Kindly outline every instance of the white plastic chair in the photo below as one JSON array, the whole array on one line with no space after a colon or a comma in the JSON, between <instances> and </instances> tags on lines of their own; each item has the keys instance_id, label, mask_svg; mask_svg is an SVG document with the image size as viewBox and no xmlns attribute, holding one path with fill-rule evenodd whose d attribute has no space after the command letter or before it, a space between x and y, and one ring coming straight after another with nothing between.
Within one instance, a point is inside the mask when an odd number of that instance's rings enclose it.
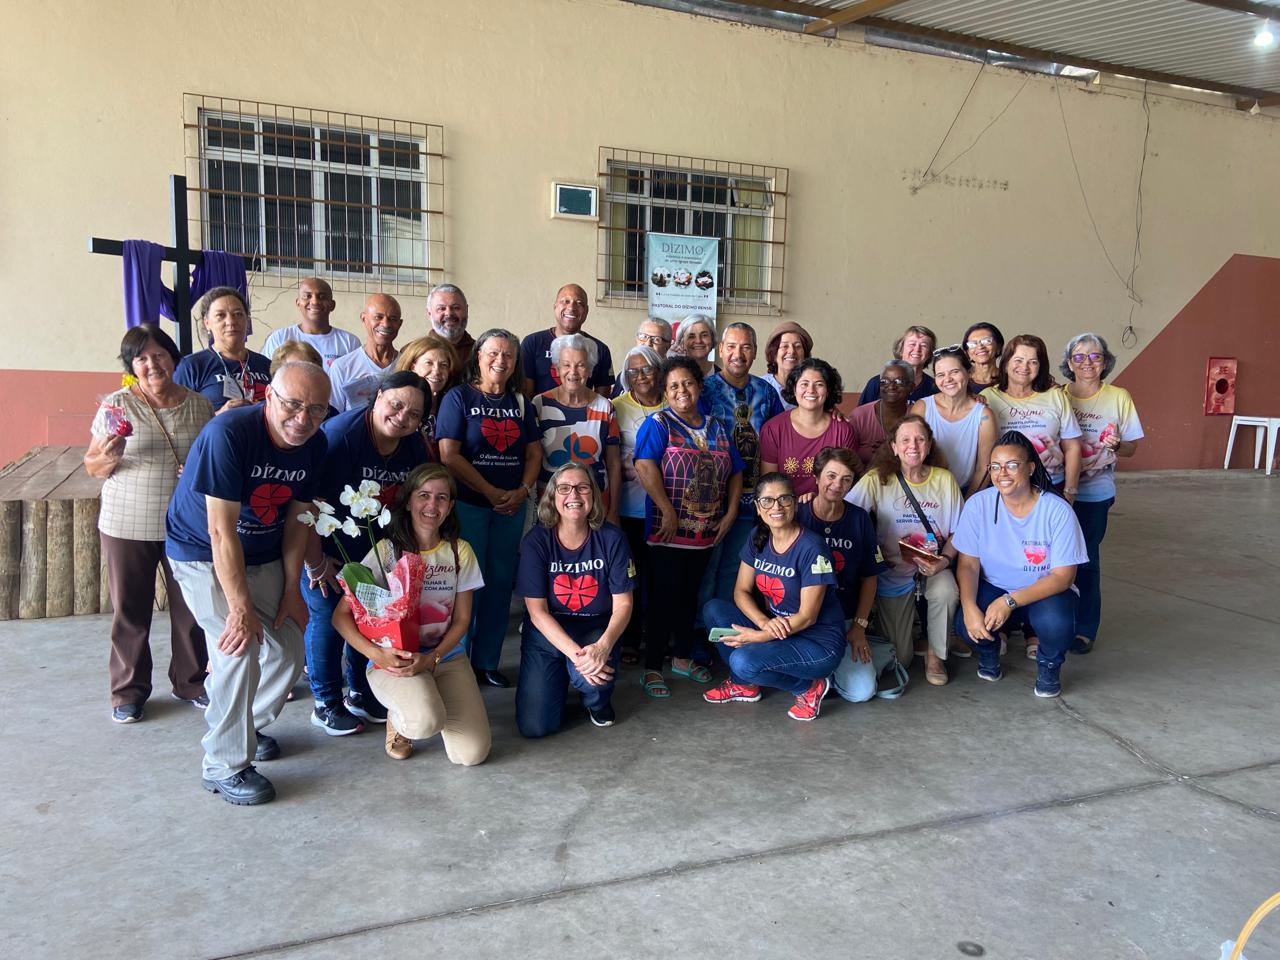
<instances>
[{"instance_id":1,"label":"white plastic chair","mask_svg":"<svg viewBox=\"0 0 1280 960\"><path fill-rule=\"evenodd\" d=\"M1233 416L1223 466L1224 470L1229 468L1237 430L1241 427L1255 427L1255 450L1253 468L1258 469L1262 457L1264 434L1266 439L1266 452L1265 473L1270 476L1275 456L1277 441L1277 435L1280 431L1280 418L1274 418L1243 416Z\"/></svg>"}]
</instances>

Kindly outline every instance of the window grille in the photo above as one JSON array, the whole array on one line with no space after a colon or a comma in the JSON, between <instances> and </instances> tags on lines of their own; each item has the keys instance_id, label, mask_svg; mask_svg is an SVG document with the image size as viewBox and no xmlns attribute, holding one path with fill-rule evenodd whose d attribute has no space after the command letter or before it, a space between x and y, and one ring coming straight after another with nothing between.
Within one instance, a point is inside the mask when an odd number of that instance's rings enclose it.
<instances>
[{"instance_id":1,"label":"window grille","mask_svg":"<svg viewBox=\"0 0 1280 960\"><path fill-rule=\"evenodd\" d=\"M725 313L756 315L779 314L783 292L788 168L695 158L602 146L599 169L604 200L598 231L598 257L597 298L603 305L645 307L648 270L645 239L648 231L720 238L717 286L718 305Z\"/></svg>"},{"instance_id":2,"label":"window grille","mask_svg":"<svg viewBox=\"0 0 1280 960\"><path fill-rule=\"evenodd\" d=\"M443 278L443 127L431 124L193 94L184 95L189 190L197 195L189 205L204 247L250 256L262 279L287 287L307 276L322 275L338 290L421 294Z\"/></svg>"}]
</instances>

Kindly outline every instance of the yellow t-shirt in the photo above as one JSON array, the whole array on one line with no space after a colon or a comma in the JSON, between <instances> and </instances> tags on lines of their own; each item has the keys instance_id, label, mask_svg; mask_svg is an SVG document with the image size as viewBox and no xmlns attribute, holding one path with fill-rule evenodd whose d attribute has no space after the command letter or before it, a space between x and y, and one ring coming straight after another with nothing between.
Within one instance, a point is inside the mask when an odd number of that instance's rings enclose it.
<instances>
[{"instance_id":1,"label":"yellow t-shirt","mask_svg":"<svg viewBox=\"0 0 1280 960\"><path fill-rule=\"evenodd\" d=\"M980 392L996 419L998 434L1013 430L1021 433L1031 441L1052 481L1060 485L1065 477L1065 459L1061 444L1061 440L1080 438L1081 431L1071 407L1061 389L1052 389L1023 398L1014 398L993 386Z\"/></svg>"},{"instance_id":2,"label":"yellow t-shirt","mask_svg":"<svg viewBox=\"0 0 1280 960\"><path fill-rule=\"evenodd\" d=\"M1145 436L1131 397L1127 390L1105 383L1094 396L1083 400L1073 397L1064 385L1062 391L1074 413L1081 431L1082 465L1077 499L1089 502L1102 502L1115 496L1114 474L1116 459L1115 452L1103 446L1102 440L1111 435L1118 435L1122 441L1135 441Z\"/></svg>"}]
</instances>

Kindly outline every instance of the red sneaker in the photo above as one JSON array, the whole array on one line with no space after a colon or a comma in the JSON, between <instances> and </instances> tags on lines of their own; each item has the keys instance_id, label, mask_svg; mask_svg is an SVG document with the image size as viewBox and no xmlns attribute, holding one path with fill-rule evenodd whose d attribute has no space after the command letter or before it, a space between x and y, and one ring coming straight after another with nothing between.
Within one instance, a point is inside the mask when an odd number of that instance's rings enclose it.
<instances>
[{"instance_id":1,"label":"red sneaker","mask_svg":"<svg viewBox=\"0 0 1280 960\"><path fill-rule=\"evenodd\" d=\"M704 693L703 697L705 701L716 704L732 702L758 702L761 698L761 692L759 686L739 684L729 679Z\"/></svg>"},{"instance_id":2,"label":"red sneaker","mask_svg":"<svg viewBox=\"0 0 1280 960\"><path fill-rule=\"evenodd\" d=\"M826 695L830 686L829 678L823 678L816 681L802 694L795 697L795 703L788 711L788 716L793 719L807 722L816 719L819 715L822 700Z\"/></svg>"}]
</instances>

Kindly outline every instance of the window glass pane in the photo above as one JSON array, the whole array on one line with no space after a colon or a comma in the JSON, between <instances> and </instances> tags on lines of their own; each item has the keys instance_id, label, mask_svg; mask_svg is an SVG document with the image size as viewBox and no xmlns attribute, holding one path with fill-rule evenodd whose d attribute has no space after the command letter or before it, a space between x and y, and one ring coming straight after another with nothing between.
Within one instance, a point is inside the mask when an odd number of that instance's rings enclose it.
<instances>
[{"instance_id":1,"label":"window glass pane","mask_svg":"<svg viewBox=\"0 0 1280 960\"><path fill-rule=\"evenodd\" d=\"M379 156L379 165L383 167L395 167L416 170L421 169L421 149L418 143L410 140L395 138L378 138Z\"/></svg>"},{"instance_id":2,"label":"window glass pane","mask_svg":"<svg viewBox=\"0 0 1280 960\"><path fill-rule=\"evenodd\" d=\"M243 121L210 115L207 119L206 136L207 145L211 148L232 149L251 151L256 150L256 139L253 122Z\"/></svg>"},{"instance_id":3,"label":"window glass pane","mask_svg":"<svg viewBox=\"0 0 1280 960\"><path fill-rule=\"evenodd\" d=\"M678 234L683 233L683 211L676 208L653 206L651 210L650 230L657 232Z\"/></svg>"},{"instance_id":4,"label":"window glass pane","mask_svg":"<svg viewBox=\"0 0 1280 960\"><path fill-rule=\"evenodd\" d=\"M746 179L738 178L733 193L733 206L757 210L764 210L769 208L773 202L768 181L755 179Z\"/></svg>"},{"instance_id":5,"label":"window glass pane","mask_svg":"<svg viewBox=\"0 0 1280 960\"><path fill-rule=\"evenodd\" d=\"M262 125L263 133L263 153L269 155L307 159L314 159L314 130L309 126L301 126L269 121L264 121Z\"/></svg>"},{"instance_id":6,"label":"window glass pane","mask_svg":"<svg viewBox=\"0 0 1280 960\"><path fill-rule=\"evenodd\" d=\"M380 178L378 184L379 261L384 265L379 269L382 274L425 281L426 247L423 229L422 184L414 181Z\"/></svg>"},{"instance_id":7,"label":"window glass pane","mask_svg":"<svg viewBox=\"0 0 1280 960\"><path fill-rule=\"evenodd\" d=\"M706 204L727 205L729 201L729 181L727 177L712 176L696 173L691 175L690 199L695 204Z\"/></svg>"},{"instance_id":8,"label":"window glass pane","mask_svg":"<svg viewBox=\"0 0 1280 960\"><path fill-rule=\"evenodd\" d=\"M734 216L733 225L734 240L729 244L722 243L721 249L729 248L729 273L731 281L727 295L734 298L748 300L765 300L770 295L766 291L769 261L769 244L765 243L767 221L765 217L741 214Z\"/></svg>"},{"instance_id":9,"label":"window glass pane","mask_svg":"<svg viewBox=\"0 0 1280 960\"><path fill-rule=\"evenodd\" d=\"M335 129L321 129L320 134L321 159L326 162L354 164L368 166L371 160L368 136L360 132Z\"/></svg>"},{"instance_id":10,"label":"window glass pane","mask_svg":"<svg viewBox=\"0 0 1280 960\"><path fill-rule=\"evenodd\" d=\"M206 163L207 215L205 226L206 243L208 248L232 253L255 254L259 252L259 232L258 169L255 164L209 159Z\"/></svg>"},{"instance_id":11,"label":"window glass pane","mask_svg":"<svg viewBox=\"0 0 1280 960\"><path fill-rule=\"evenodd\" d=\"M330 262L333 270L341 272L368 273L373 272L372 179L356 174L341 174L327 173L324 178L326 195L325 216L328 228L325 243L325 259Z\"/></svg>"},{"instance_id":12,"label":"window glass pane","mask_svg":"<svg viewBox=\"0 0 1280 960\"><path fill-rule=\"evenodd\" d=\"M264 207L268 266L295 268L310 267L313 255L312 226L313 221L312 192L312 177L310 171L269 166L264 168Z\"/></svg>"},{"instance_id":13,"label":"window glass pane","mask_svg":"<svg viewBox=\"0 0 1280 960\"><path fill-rule=\"evenodd\" d=\"M688 174L680 171L673 171L654 169L651 174L651 196L657 199L684 201L688 201Z\"/></svg>"}]
</instances>

